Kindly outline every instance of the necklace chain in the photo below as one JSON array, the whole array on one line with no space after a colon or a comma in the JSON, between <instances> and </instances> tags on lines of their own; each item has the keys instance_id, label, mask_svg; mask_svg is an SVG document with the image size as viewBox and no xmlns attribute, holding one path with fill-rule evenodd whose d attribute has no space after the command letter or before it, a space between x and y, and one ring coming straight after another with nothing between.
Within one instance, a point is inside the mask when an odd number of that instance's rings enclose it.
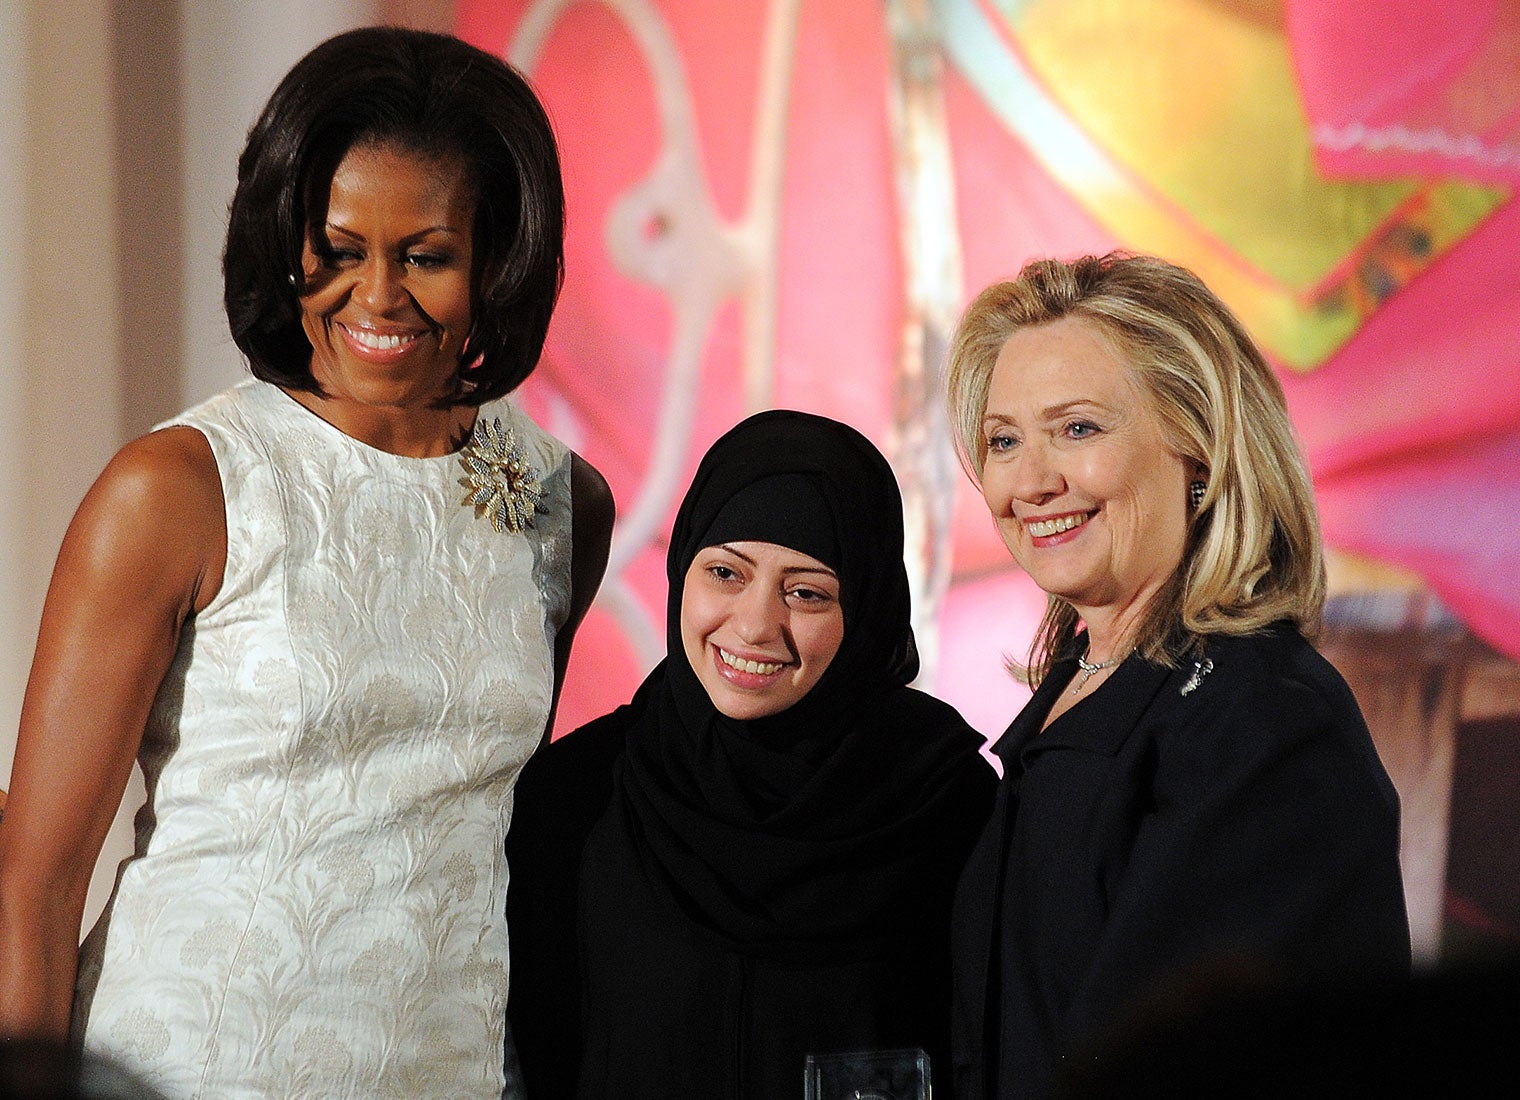
<instances>
[{"instance_id":1,"label":"necklace chain","mask_svg":"<svg viewBox=\"0 0 1520 1100\"><path fill-rule=\"evenodd\" d=\"M1098 673L1115 666L1121 662L1127 654L1121 654L1113 657L1106 661L1095 663L1089 662L1079 655L1076 658L1082 677L1072 689L1070 695L1080 694L1085 688L1089 680Z\"/></svg>"}]
</instances>

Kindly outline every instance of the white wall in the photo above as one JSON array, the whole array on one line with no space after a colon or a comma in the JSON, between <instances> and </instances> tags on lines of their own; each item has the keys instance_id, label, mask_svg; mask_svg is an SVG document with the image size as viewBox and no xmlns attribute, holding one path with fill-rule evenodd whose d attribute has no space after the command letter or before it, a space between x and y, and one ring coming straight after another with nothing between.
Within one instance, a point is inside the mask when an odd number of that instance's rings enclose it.
<instances>
[{"instance_id":1,"label":"white wall","mask_svg":"<svg viewBox=\"0 0 1520 1100\"><path fill-rule=\"evenodd\" d=\"M22 152L26 109L25 20L17 6L0 4L0 256L23 256L25 245L24 207L25 176ZM23 585L12 581L20 573L25 544L21 524L26 502L20 477L0 473L0 672L0 723L9 729L19 711L21 684L15 673L25 667L32 610ZM15 397L21 390L24 356L14 337L22 331L22 302L16 293L0 293L0 471L17 471L23 451L20 436L24 409ZM9 775L9 753L3 753L0 775Z\"/></svg>"},{"instance_id":2,"label":"white wall","mask_svg":"<svg viewBox=\"0 0 1520 1100\"><path fill-rule=\"evenodd\" d=\"M5 148L0 186L0 232L12 277L0 299L0 460L3 466L0 524L5 532L5 560L0 572L4 636L0 659L0 772L8 781L11 742L45 586L56 546L76 502L116 445L119 396L114 177L109 148L113 112L108 76L107 0L59 0L5 8L0 36L6 56L0 63L0 130Z\"/></svg>"},{"instance_id":3,"label":"white wall","mask_svg":"<svg viewBox=\"0 0 1520 1100\"><path fill-rule=\"evenodd\" d=\"M105 0L61 0L7 7L0 33L4 50L0 126L5 152L0 197L0 236L13 273L0 318L0 457L5 485L0 501L0 524L5 532L5 558L0 570L0 731L0 783L8 784L14 732L45 587L58 542L77 501L117 444L120 396L115 181L111 141L114 112L109 75L109 3Z\"/></svg>"},{"instance_id":4,"label":"white wall","mask_svg":"<svg viewBox=\"0 0 1520 1100\"><path fill-rule=\"evenodd\" d=\"M223 313L220 262L228 208L236 180L236 161L249 127L281 76L311 47L334 33L379 19L378 5L367 0L221 0L185 3L182 9L183 151L184 238L183 263L183 404L195 403L246 376L243 361L229 335Z\"/></svg>"}]
</instances>

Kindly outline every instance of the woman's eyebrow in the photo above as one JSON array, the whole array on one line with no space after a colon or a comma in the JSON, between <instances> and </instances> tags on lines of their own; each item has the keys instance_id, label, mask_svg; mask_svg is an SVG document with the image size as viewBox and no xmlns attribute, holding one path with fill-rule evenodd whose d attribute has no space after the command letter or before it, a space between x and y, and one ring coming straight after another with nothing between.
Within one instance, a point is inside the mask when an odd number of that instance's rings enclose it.
<instances>
[{"instance_id":1,"label":"woman's eyebrow","mask_svg":"<svg viewBox=\"0 0 1520 1100\"><path fill-rule=\"evenodd\" d=\"M426 227L408 235L402 239L401 243L409 244L433 234L438 233L459 236L460 231L450 226L441 224ZM366 240L363 234L348 228L337 222L327 220L322 228L329 234L336 233L360 241Z\"/></svg>"},{"instance_id":2,"label":"woman's eyebrow","mask_svg":"<svg viewBox=\"0 0 1520 1100\"><path fill-rule=\"evenodd\" d=\"M821 564L817 566L791 566L783 568L782 572L787 575L799 573L817 573L837 579L837 573L830 567ZM756 560L729 544L718 544L718 548L740 559L750 565L756 565Z\"/></svg>"}]
</instances>

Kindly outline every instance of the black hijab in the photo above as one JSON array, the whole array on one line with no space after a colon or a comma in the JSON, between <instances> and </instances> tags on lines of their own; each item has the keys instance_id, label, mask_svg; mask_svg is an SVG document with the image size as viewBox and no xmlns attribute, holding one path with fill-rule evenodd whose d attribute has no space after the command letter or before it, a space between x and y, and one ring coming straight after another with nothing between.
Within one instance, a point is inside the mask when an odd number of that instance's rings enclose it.
<instances>
[{"instance_id":1,"label":"black hijab","mask_svg":"<svg viewBox=\"0 0 1520 1100\"><path fill-rule=\"evenodd\" d=\"M629 854L698 928L741 951L796 958L870 957L911 924L926 862L939 858L941 828L978 737L940 703L905 687L919 669L911 626L900 491L887 461L859 431L824 417L781 409L752 416L721 437L704 457L676 517L668 557L667 658L646 679L628 709L627 748L615 780L610 826L624 858ZM784 712L754 721L733 720L716 711L685 656L680 627L682 590L691 560L704 546L745 539L780 543L819 558L837 571L845 626L841 647L809 695Z\"/></svg>"}]
</instances>

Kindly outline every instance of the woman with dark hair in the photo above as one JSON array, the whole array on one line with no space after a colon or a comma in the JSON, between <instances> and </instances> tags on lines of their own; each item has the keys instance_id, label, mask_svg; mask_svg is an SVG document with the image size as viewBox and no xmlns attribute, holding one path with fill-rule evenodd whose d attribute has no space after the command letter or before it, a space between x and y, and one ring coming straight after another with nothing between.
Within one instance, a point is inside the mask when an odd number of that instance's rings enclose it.
<instances>
[{"instance_id":1,"label":"woman with dark hair","mask_svg":"<svg viewBox=\"0 0 1520 1100\"><path fill-rule=\"evenodd\" d=\"M949 402L961 452L1014 559L1050 597L1027 667L1036 693L995 747L1004 767L996 807L963 875L955 910L956 1087L963 1098L1049 1096L1077 1053L1174 982L1220 969L1271 972L1287 980L1408 972L1410 947L1399 862L1398 802L1349 687L1309 641L1319 624L1326 583L1312 489L1276 375L1229 309L1190 272L1154 257L1118 255L1032 262L1015 279L986 288L965 312L952 347Z\"/></svg>"},{"instance_id":2,"label":"woman with dark hair","mask_svg":"<svg viewBox=\"0 0 1520 1100\"><path fill-rule=\"evenodd\" d=\"M341 35L310 52L279 85L252 130L238 164L238 185L231 206L224 262L225 300L231 331L257 378L297 391L321 393L312 371L307 299L328 268L310 266L310 229L324 224L328 184L353 149L393 149L445 169L470 199L472 232L462 241L472 296L468 348L453 347L460 369L453 372L449 404L474 407L507 394L527 377L536 364L562 280L563 195L556 145L547 118L528 84L505 63L450 37L388 28L372 28ZM316 241L323 250L343 251L343 241ZM421 253L409 260L414 267L431 260Z\"/></svg>"},{"instance_id":3,"label":"woman with dark hair","mask_svg":"<svg viewBox=\"0 0 1520 1100\"><path fill-rule=\"evenodd\" d=\"M611 499L599 474L502 398L535 367L561 277L562 197L555 144L545 114L520 76L501 61L448 36L376 27L342 34L311 51L282 81L251 132L239 168L225 256L227 314L256 376L122 448L87 495L64 540L43 617L0 838L0 1033L59 1038L72 1027L89 1051L113 1058L172 1097L501 1096L507 971L503 837L517 771L547 734L573 634L601 579L611 524ZM135 757L149 792L109 907L81 950L76 941L88 881Z\"/></svg>"},{"instance_id":4,"label":"woman with dark hair","mask_svg":"<svg viewBox=\"0 0 1520 1100\"><path fill-rule=\"evenodd\" d=\"M667 559L667 655L627 705L553 743L525 770L510 835L513 994L507 1006L529 1096L600 1098L770 1098L800 1095L806 1054L921 1047L939 1070L949 1050L949 905L956 874L987 812L996 776L980 755L981 740L949 706L906 686L919 669L910 621L900 492L887 461L859 432L824 417L774 410L744 420L709 449L677 514Z\"/></svg>"}]
</instances>

